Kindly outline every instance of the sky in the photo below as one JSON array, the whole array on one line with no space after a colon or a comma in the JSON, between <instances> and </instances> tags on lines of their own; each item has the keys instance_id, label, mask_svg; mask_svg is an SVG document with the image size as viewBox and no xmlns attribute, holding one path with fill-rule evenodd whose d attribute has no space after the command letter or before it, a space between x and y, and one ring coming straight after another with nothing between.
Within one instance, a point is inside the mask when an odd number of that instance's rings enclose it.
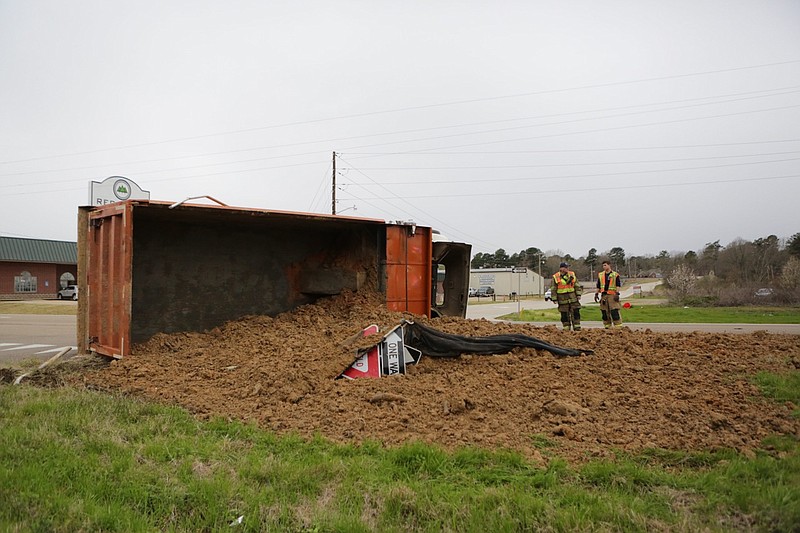
<instances>
[{"instance_id":1,"label":"sky","mask_svg":"<svg viewBox=\"0 0 800 533\"><path fill-rule=\"evenodd\" d=\"M343 215L409 221L436 228L452 240L472 243L474 253L539 248L575 256L622 246L628 256L703 249L705 243L752 240L773 234L785 240L800 229L800 2L719 0L637 1L302 1L0 0L0 235L60 240L77 240L77 207L89 203L89 183L113 176L128 177L158 200L173 201L206 194L234 206L331 214L333 155L336 151L336 210Z\"/></svg>"}]
</instances>

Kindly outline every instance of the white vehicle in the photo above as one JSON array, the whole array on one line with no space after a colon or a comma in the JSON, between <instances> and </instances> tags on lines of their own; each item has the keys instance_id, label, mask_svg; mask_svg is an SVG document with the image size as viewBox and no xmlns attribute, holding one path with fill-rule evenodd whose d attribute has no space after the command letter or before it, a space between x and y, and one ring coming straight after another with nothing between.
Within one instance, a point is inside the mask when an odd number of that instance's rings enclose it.
<instances>
[{"instance_id":1,"label":"white vehicle","mask_svg":"<svg viewBox=\"0 0 800 533\"><path fill-rule=\"evenodd\" d=\"M551 289L549 289L545 292L544 297L545 301L551 301L552 299L551 295L552 297Z\"/></svg>"},{"instance_id":2,"label":"white vehicle","mask_svg":"<svg viewBox=\"0 0 800 533\"><path fill-rule=\"evenodd\" d=\"M75 285L69 285L57 292L57 299L61 300L65 299L78 300L78 287Z\"/></svg>"}]
</instances>

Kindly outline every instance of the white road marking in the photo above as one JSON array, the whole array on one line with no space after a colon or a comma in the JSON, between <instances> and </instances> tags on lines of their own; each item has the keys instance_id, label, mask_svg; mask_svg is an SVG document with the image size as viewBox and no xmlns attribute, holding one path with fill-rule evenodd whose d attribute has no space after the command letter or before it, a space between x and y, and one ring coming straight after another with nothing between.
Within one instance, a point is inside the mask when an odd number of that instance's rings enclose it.
<instances>
[{"instance_id":1,"label":"white road marking","mask_svg":"<svg viewBox=\"0 0 800 533\"><path fill-rule=\"evenodd\" d=\"M48 347L55 346L48 344L29 344L27 345L23 345L12 348L7 348L0 351L12 351L19 350L32 349Z\"/></svg>"},{"instance_id":2,"label":"white road marking","mask_svg":"<svg viewBox=\"0 0 800 533\"><path fill-rule=\"evenodd\" d=\"M77 348L76 346L63 346L61 347L55 348L48 350L41 351L36 353L35 355L45 354L50 353L55 353L60 351L66 348L74 349L78 349Z\"/></svg>"},{"instance_id":3,"label":"white road marking","mask_svg":"<svg viewBox=\"0 0 800 533\"><path fill-rule=\"evenodd\" d=\"M18 346L22 344L20 343L0 343L0 347L9 346Z\"/></svg>"}]
</instances>

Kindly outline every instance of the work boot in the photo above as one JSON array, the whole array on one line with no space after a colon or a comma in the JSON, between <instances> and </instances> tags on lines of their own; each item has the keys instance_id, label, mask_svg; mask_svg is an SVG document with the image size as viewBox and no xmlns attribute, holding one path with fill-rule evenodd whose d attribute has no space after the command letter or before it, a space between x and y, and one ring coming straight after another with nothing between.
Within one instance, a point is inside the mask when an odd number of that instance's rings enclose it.
<instances>
[{"instance_id":1,"label":"work boot","mask_svg":"<svg viewBox=\"0 0 800 533\"><path fill-rule=\"evenodd\" d=\"M570 323L562 323L563 330L569 331L570 329Z\"/></svg>"}]
</instances>

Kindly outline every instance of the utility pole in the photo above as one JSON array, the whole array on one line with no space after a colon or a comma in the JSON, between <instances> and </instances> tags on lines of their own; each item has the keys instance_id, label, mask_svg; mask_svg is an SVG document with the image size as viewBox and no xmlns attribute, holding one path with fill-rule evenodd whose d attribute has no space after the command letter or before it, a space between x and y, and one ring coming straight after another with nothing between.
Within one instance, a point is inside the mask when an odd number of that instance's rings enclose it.
<instances>
[{"instance_id":1,"label":"utility pole","mask_svg":"<svg viewBox=\"0 0 800 533\"><path fill-rule=\"evenodd\" d=\"M538 263L539 285L539 295L541 296L543 293L543 280L541 271L542 261L542 253L538 253L540 254L537 254L538 258Z\"/></svg>"},{"instance_id":2,"label":"utility pole","mask_svg":"<svg viewBox=\"0 0 800 533\"><path fill-rule=\"evenodd\" d=\"M332 156L332 198L331 211L334 216L336 213L336 153L337 152L333 151Z\"/></svg>"},{"instance_id":3,"label":"utility pole","mask_svg":"<svg viewBox=\"0 0 800 533\"><path fill-rule=\"evenodd\" d=\"M516 273L518 276L518 290L516 296L518 304L518 315L521 319L521 274L525 273L527 277L527 267L512 267L512 273Z\"/></svg>"}]
</instances>

